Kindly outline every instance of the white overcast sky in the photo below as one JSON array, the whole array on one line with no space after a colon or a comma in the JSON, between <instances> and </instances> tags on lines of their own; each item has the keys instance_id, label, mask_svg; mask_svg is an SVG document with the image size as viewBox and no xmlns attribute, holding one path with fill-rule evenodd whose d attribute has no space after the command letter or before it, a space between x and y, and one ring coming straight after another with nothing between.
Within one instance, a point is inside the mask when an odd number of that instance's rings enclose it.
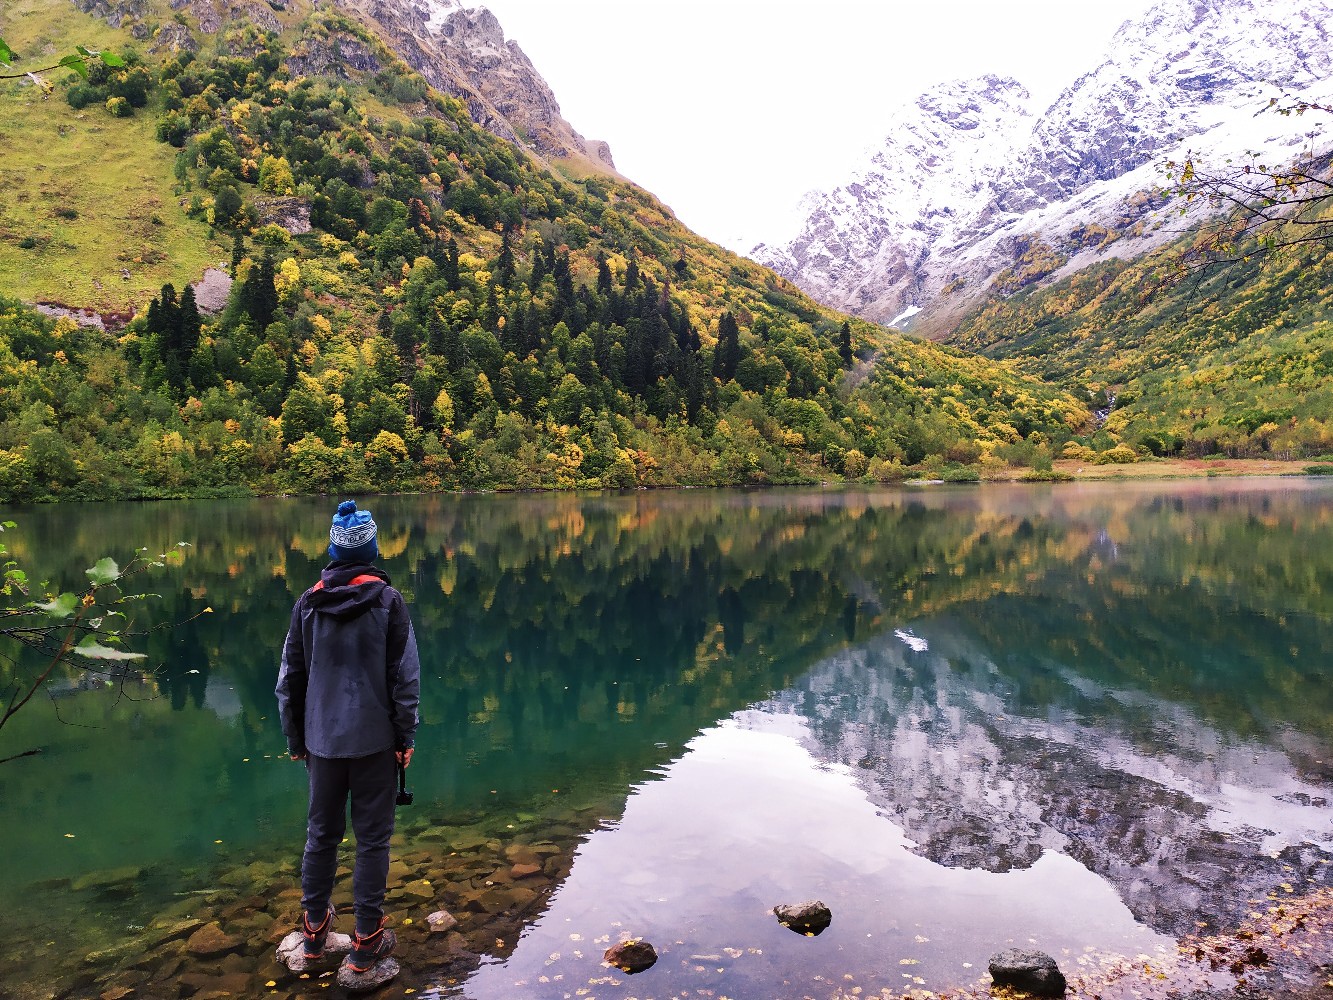
<instances>
[{"instance_id":1,"label":"white overcast sky","mask_svg":"<svg viewBox=\"0 0 1333 1000\"><path fill-rule=\"evenodd\" d=\"M714 241L743 252L759 239L782 233L802 193L843 180L850 166L883 137L886 115L935 83L992 72L1016 78L1045 103L1098 63L1116 27L1152 6L1152 0L805 0L658 0L464 0L468 6L488 6L550 84L567 120L584 136L608 141L619 171L669 204L684 223Z\"/></svg>"}]
</instances>

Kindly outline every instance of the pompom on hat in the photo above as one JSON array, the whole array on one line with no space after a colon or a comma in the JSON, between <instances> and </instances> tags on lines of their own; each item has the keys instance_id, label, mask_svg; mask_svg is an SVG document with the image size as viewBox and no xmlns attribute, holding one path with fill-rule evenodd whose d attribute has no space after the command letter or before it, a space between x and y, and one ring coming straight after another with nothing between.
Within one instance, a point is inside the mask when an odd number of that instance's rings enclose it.
<instances>
[{"instance_id":1,"label":"pompom on hat","mask_svg":"<svg viewBox=\"0 0 1333 1000\"><path fill-rule=\"evenodd\" d=\"M369 511L358 509L354 500L345 500L339 505L330 527L328 553L334 561L352 561L369 562L378 557L377 526Z\"/></svg>"}]
</instances>

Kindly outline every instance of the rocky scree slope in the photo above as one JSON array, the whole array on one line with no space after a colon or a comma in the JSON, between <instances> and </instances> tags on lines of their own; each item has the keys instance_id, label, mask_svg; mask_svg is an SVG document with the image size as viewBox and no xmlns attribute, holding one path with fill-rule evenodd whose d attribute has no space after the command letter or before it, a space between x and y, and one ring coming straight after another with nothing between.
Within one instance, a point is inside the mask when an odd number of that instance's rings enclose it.
<instances>
[{"instance_id":1,"label":"rocky scree slope","mask_svg":"<svg viewBox=\"0 0 1333 1000\"><path fill-rule=\"evenodd\" d=\"M360 13L377 24L396 51L436 89L464 101L474 121L500 137L530 150L543 160L573 160L580 172L616 174L610 148L605 142L585 139L565 120L552 90L516 42L507 40L499 20L485 7L468 7L458 0L340 0L340 7Z\"/></svg>"}]
</instances>

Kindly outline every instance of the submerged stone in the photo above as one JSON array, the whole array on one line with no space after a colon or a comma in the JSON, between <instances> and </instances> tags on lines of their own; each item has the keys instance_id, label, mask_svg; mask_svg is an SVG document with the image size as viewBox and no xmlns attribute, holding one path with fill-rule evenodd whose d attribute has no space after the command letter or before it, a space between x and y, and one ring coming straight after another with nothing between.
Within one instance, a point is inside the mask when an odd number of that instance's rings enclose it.
<instances>
[{"instance_id":1,"label":"submerged stone","mask_svg":"<svg viewBox=\"0 0 1333 1000\"><path fill-rule=\"evenodd\" d=\"M1052 957L1042 952L1016 949L1007 949L989 958L989 970L995 985L1011 987L1034 995L1046 997L1059 997L1064 995L1066 988L1066 980Z\"/></svg>"},{"instance_id":2,"label":"submerged stone","mask_svg":"<svg viewBox=\"0 0 1333 1000\"><path fill-rule=\"evenodd\" d=\"M105 948L87 953L83 960L85 964L90 966L107 965L123 965L135 954L138 948L138 943L134 941L123 941Z\"/></svg>"},{"instance_id":3,"label":"submerged stone","mask_svg":"<svg viewBox=\"0 0 1333 1000\"><path fill-rule=\"evenodd\" d=\"M633 974L643 971L654 965L658 957L656 950L651 944L641 940L632 940L618 943L605 951L604 956L605 962L628 973Z\"/></svg>"},{"instance_id":4,"label":"submerged stone","mask_svg":"<svg viewBox=\"0 0 1333 1000\"><path fill-rule=\"evenodd\" d=\"M172 941L185 939L202 927L204 922L196 918L188 918L180 920L157 922L150 926L144 937L145 944L150 948L158 948Z\"/></svg>"},{"instance_id":5,"label":"submerged stone","mask_svg":"<svg viewBox=\"0 0 1333 1000\"><path fill-rule=\"evenodd\" d=\"M133 893L137 888L136 883L142 878L143 868L136 866L125 866L118 868L92 872L76 878L71 882L70 887L73 891L95 890L100 892Z\"/></svg>"},{"instance_id":6,"label":"submerged stone","mask_svg":"<svg viewBox=\"0 0 1333 1000\"><path fill-rule=\"evenodd\" d=\"M416 880L404 885L401 890L401 896L407 900L426 901L433 899L435 895L435 891L431 883L425 880Z\"/></svg>"},{"instance_id":7,"label":"submerged stone","mask_svg":"<svg viewBox=\"0 0 1333 1000\"><path fill-rule=\"evenodd\" d=\"M441 910L432 913L427 916L426 921L431 934L438 934L445 933L459 926L459 921L447 911Z\"/></svg>"},{"instance_id":8,"label":"submerged stone","mask_svg":"<svg viewBox=\"0 0 1333 1000\"><path fill-rule=\"evenodd\" d=\"M831 911L822 901L813 900L794 904L784 904L774 907L773 911L780 923L795 932L812 936L819 934L831 924Z\"/></svg>"},{"instance_id":9,"label":"submerged stone","mask_svg":"<svg viewBox=\"0 0 1333 1000\"><path fill-rule=\"evenodd\" d=\"M194 932L187 941L187 950L196 957L204 958L222 955L239 948L243 943L241 939L225 933L216 921L205 925Z\"/></svg>"}]
</instances>

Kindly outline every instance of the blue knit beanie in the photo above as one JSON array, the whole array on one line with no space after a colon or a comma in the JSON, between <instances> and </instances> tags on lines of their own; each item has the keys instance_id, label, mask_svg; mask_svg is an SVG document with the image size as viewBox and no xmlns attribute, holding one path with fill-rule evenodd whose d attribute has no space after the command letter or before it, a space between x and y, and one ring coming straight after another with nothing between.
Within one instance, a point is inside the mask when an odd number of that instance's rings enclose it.
<instances>
[{"instance_id":1,"label":"blue knit beanie","mask_svg":"<svg viewBox=\"0 0 1333 1000\"><path fill-rule=\"evenodd\" d=\"M369 511L358 510L354 501L347 500L340 503L330 528L328 553L334 561L350 561L369 562L378 557L377 526Z\"/></svg>"}]
</instances>

